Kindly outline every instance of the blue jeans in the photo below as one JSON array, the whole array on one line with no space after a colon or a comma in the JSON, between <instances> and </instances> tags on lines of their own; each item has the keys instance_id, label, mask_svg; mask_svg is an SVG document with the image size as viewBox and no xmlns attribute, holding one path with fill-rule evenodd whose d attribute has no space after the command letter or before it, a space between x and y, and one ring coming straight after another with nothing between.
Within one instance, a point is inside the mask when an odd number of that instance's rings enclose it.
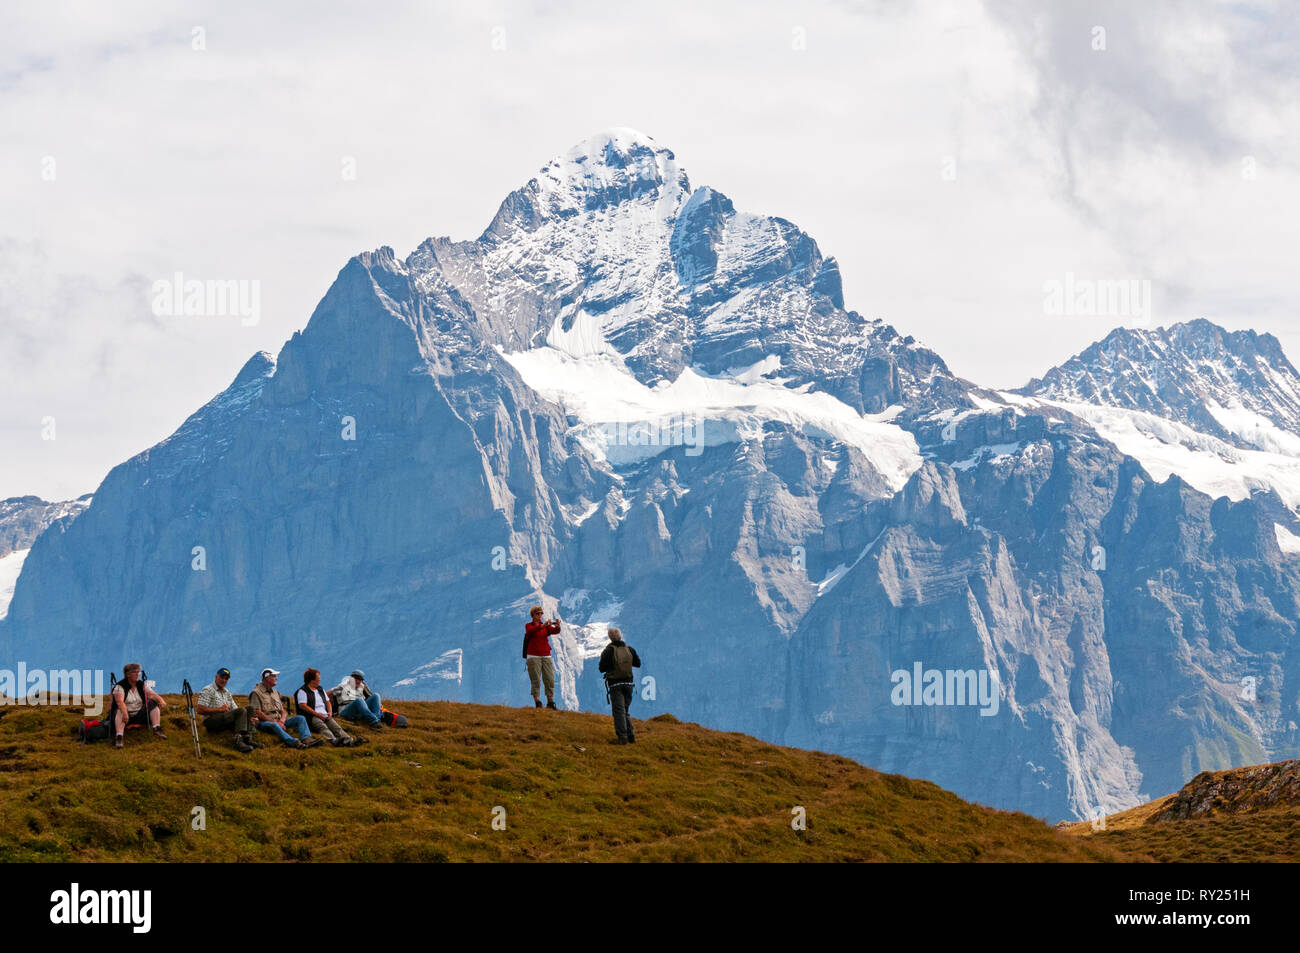
<instances>
[{"instance_id":1,"label":"blue jeans","mask_svg":"<svg viewBox=\"0 0 1300 953\"><path fill-rule=\"evenodd\" d=\"M339 713L340 717L355 721L360 721L370 725L380 720L381 702L379 693L372 693L367 699L358 698L343 707Z\"/></svg>"},{"instance_id":2,"label":"blue jeans","mask_svg":"<svg viewBox=\"0 0 1300 953\"><path fill-rule=\"evenodd\" d=\"M294 745L297 741L290 735L277 722L267 721L261 721L258 726L259 730L265 731L273 734L287 745ZM307 721L304 716L298 715L286 719L285 726L298 732L299 738L305 741L311 737Z\"/></svg>"}]
</instances>

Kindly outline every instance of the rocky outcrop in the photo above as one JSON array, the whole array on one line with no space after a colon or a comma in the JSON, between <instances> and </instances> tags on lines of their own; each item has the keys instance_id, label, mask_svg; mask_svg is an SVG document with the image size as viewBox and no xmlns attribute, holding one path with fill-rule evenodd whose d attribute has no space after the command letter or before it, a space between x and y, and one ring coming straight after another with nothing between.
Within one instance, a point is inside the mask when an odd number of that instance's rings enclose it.
<instances>
[{"instance_id":1,"label":"rocky outcrop","mask_svg":"<svg viewBox=\"0 0 1300 953\"><path fill-rule=\"evenodd\" d=\"M1241 813L1271 808L1294 808L1300 801L1300 761L1289 761L1218 772L1205 771L1197 775L1144 822L1149 825L1192 818Z\"/></svg>"}]
</instances>

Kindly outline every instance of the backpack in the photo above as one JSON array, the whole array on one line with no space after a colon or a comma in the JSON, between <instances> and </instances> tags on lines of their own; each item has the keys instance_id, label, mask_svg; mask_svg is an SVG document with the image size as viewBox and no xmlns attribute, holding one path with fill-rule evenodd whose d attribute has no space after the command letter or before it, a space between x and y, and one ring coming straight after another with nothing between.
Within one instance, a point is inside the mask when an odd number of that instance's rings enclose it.
<instances>
[{"instance_id":1,"label":"backpack","mask_svg":"<svg viewBox=\"0 0 1300 953\"><path fill-rule=\"evenodd\" d=\"M78 741L83 744L106 740L111 736L111 723L95 719L82 719L73 731Z\"/></svg>"},{"instance_id":2,"label":"backpack","mask_svg":"<svg viewBox=\"0 0 1300 953\"><path fill-rule=\"evenodd\" d=\"M612 643L613 654L612 658L613 666L606 679L611 682L618 681L628 681L633 679L633 654L631 648L624 642Z\"/></svg>"},{"instance_id":3,"label":"backpack","mask_svg":"<svg viewBox=\"0 0 1300 953\"><path fill-rule=\"evenodd\" d=\"M386 726L400 728L408 727L406 716L395 713L385 708L381 708L381 719Z\"/></svg>"}]
</instances>

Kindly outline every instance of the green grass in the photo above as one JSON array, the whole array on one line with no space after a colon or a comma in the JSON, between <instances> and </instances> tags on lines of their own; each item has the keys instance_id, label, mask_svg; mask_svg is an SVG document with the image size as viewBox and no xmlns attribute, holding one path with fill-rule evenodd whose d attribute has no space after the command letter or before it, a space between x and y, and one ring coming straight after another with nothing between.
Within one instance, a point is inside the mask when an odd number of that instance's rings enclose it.
<instances>
[{"instance_id":1,"label":"green grass","mask_svg":"<svg viewBox=\"0 0 1300 953\"><path fill-rule=\"evenodd\" d=\"M1095 861L1145 859L1142 854L1099 839L1071 836L1026 815L975 806L928 782L879 773L842 757L770 745L743 735L714 732L664 716L637 723L638 744L614 747L609 715L431 702L401 703L412 728L368 733L372 743L355 749L288 750L263 735L267 747L246 755L233 750L231 734L209 737L200 729L205 756L195 759L182 702L169 696L165 742L131 731L124 751L106 742L81 747L70 736L79 716L73 709L0 708L0 860L9 861L731 861ZM193 807L206 809L206 830L191 829ZM792 829L794 807L806 810L807 830ZM505 808L505 830L493 829L494 808Z\"/></svg>"}]
</instances>

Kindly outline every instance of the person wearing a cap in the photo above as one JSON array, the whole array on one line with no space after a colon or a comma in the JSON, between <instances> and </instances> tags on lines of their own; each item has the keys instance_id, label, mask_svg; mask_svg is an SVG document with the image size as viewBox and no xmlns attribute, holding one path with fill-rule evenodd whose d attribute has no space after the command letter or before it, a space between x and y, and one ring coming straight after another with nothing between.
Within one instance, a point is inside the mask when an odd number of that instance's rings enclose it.
<instances>
[{"instance_id":1,"label":"person wearing a cap","mask_svg":"<svg viewBox=\"0 0 1300 953\"><path fill-rule=\"evenodd\" d=\"M203 716L203 724L208 733L215 733L233 729L235 733L235 748L245 753L252 751L254 747L261 747L261 743L255 738L252 720L253 712L251 708L238 706L233 696L226 688L231 675L228 668L221 668L216 673L213 681L200 692L195 700L195 707L199 715Z\"/></svg>"},{"instance_id":2,"label":"person wearing a cap","mask_svg":"<svg viewBox=\"0 0 1300 953\"><path fill-rule=\"evenodd\" d=\"M262 670L262 680L249 692L249 707L253 709L253 717L258 729L273 734L290 748L307 748L318 744L321 739L312 737L306 718L301 715L287 717L279 693L276 688L279 672L271 668ZM285 730L290 728L298 732L299 738L295 739Z\"/></svg>"},{"instance_id":3,"label":"person wearing a cap","mask_svg":"<svg viewBox=\"0 0 1300 953\"><path fill-rule=\"evenodd\" d=\"M357 668L339 684L336 690L339 696L339 717L361 722L369 727L380 729L384 727L381 717L381 698L379 694L371 691L366 684L364 672Z\"/></svg>"}]
</instances>

